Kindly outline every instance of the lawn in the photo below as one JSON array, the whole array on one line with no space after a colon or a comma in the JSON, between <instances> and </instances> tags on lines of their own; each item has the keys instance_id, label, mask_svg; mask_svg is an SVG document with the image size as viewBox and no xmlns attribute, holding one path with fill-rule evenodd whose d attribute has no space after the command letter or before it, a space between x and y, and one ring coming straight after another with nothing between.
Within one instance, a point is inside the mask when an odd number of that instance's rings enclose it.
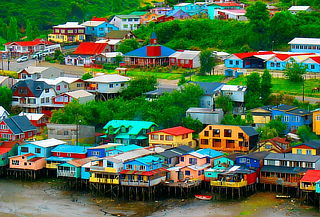
<instances>
[{"instance_id":1,"label":"lawn","mask_svg":"<svg viewBox=\"0 0 320 217\"><path fill-rule=\"evenodd\" d=\"M298 95L302 96L303 92L303 87L302 83L300 83L292 82L286 79L277 78L273 78L272 81L272 86L273 84L272 91L274 93L282 93L290 95ZM315 79L310 79L312 80L306 80L305 83L305 96L320 98L320 92L312 93L312 88L317 87L319 87L320 83L320 81ZM246 83L246 78L244 77L239 77L229 81L228 84L237 85L245 85Z\"/></svg>"},{"instance_id":2,"label":"lawn","mask_svg":"<svg viewBox=\"0 0 320 217\"><path fill-rule=\"evenodd\" d=\"M192 82L193 81L202 82L221 82L223 81L225 77L222 75L216 75L208 76L210 75L204 76L195 75L191 77Z\"/></svg>"}]
</instances>

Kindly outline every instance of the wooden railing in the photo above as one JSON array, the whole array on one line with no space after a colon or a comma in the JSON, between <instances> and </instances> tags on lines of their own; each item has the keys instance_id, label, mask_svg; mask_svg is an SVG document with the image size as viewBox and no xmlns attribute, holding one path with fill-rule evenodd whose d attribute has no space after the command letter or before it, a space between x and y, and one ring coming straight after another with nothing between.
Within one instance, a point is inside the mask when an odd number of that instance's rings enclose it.
<instances>
[{"instance_id":1,"label":"wooden railing","mask_svg":"<svg viewBox=\"0 0 320 217\"><path fill-rule=\"evenodd\" d=\"M243 187L247 185L247 181L243 180L239 182L234 182L218 181L212 181L210 182L211 186L222 187L237 187L235 188Z\"/></svg>"}]
</instances>

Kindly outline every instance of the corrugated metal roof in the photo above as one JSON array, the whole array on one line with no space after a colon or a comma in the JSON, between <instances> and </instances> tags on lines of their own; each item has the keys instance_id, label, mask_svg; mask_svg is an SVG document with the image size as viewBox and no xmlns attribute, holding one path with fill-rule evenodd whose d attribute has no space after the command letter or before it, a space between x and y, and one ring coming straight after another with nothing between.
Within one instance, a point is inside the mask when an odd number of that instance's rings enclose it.
<instances>
[{"instance_id":1,"label":"corrugated metal roof","mask_svg":"<svg viewBox=\"0 0 320 217\"><path fill-rule=\"evenodd\" d=\"M272 172L285 173L294 174L303 173L309 170L308 168L292 167L275 166L270 166L266 165L268 166L263 166L261 170L261 172Z\"/></svg>"},{"instance_id":2,"label":"corrugated metal roof","mask_svg":"<svg viewBox=\"0 0 320 217\"><path fill-rule=\"evenodd\" d=\"M14 134L20 134L29 131L35 131L36 129L36 127L32 125L32 124L26 116L12 116L14 117L10 117L3 120L10 129Z\"/></svg>"},{"instance_id":3,"label":"corrugated metal roof","mask_svg":"<svg viewBox=\"0 0 320 217\"><path fill-rule=\"evenodd\" d=\"M309 45L320 45L320 38L295 38L288 43L289 44L294 44Z\"/></svg>"},{"instance_id":4,"label":"corrugated metal roof","mask_svg":"<svg viewBox=\"0 0 320 217\"><path fill-rule=\"evenodd\" d=\"M268 153L270 154L265 157L265 160L279 160L294 161L311 162L317 162L320 158L320 156L308 155L299 154L285 153Z\"/></svg>"},{"instance_id":5,"label":"corrugated metal roof","mask_svg":"<svg viewBox=\"0 0 320 217\"><path fill-rule=\"evenodd\" d=\"M70 145L60 145L58 146L53 149L52 148L52 152L57 152L68 153L72 153L83 154L87 153L87 147L82 146Z\"/></svg>"}]
</instances>

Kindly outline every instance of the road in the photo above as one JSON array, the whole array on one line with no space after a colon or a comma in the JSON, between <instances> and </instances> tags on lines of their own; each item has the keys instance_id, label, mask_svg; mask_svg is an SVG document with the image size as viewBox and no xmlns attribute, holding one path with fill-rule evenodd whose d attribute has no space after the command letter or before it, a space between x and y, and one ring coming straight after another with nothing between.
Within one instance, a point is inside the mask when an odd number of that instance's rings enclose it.
<instances>
[{"instance_id":1,"label":"road","mask_svg":"<svg viewBox=\"0 0 320 217\"><path fill-rule=\"evenodd\" d=\"M34 66L36 65L36 61L34 59L30 59L30 60L24 62L18 63L17 62L15 59L10 60L9 69L8 68L8 61L7 59L3 59L3 69L6 70L15 71L19 71L27 67L32 65ZM2 62L0 59L0 67L2 70Z\"/></svg>"}]
</instances>

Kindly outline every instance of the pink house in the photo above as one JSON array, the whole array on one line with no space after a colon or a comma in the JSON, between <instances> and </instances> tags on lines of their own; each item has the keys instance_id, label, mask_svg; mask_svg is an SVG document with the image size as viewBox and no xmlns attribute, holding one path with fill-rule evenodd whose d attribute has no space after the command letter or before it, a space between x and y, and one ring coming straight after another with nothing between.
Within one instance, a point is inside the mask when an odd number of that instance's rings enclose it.
<instances>
[{"instance_id":1,"label":"pink house","mask_svg":"<svg viewBox=\"0 0 320 217\"><path fill-rule=\"evenodd\" d=\"M46 164L46 159L43 157L36 157L36 155L31 153L26 154L17 156L14 156L10 158L10 169L16 169L35 170L39 170L44 168Z\"/></svg>"},{"instance_id":2,"label":"pink house","mask_svg":"<svg viewBox=\"0 0 320 217\"><path fill-rule=\"evenodd\" d=\"M210 168L213 164L214 159L223 155L221 152L210 149L202 149L197 151L189 153L190 154L183 155L179 158L179 162L175 167L167 168L170 173L169 179L175 182L184 181L190 179L203 180L205 179L204 174L204 170Z\"/></svg>"}]
</instances>

